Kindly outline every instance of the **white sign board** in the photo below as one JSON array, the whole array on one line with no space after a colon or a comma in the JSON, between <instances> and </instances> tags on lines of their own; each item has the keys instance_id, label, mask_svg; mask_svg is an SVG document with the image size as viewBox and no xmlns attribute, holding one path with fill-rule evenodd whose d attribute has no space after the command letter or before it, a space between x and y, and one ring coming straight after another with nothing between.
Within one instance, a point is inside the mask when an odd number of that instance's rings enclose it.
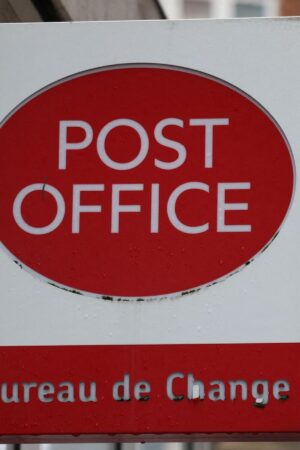
<instances>
[{"instance_id":1,"label":"white sign board","mask_svg":"<svg viewBox=\"0 0 300 450\"><path fill-rule=\"evenodd\" d=\"M106 441L110 434L144 436L158 434L204 436L208 433L283 433L294 435L299 431L300 386L294 375L299 364L300 217L299 194L295 178L300 162L299 21L290 19L221 20L0 25L0 72L1 206L1 275L0 355L3 374L1 407L7 420L1 419L0 432L5 442L15 435L65 435L82 434ZM43 413L25 430L21 418L36 415L42 402ZM206 419L199 423L203 408L207 408ZM73 419L69 424L61 405ZM235 391L233 385L238 379L242 384ZM19 383L15 394L11 383ZM11 425L13 416L21 421ZM190 208L199 203L199 211Z\"/></svg>"}]
</instances>

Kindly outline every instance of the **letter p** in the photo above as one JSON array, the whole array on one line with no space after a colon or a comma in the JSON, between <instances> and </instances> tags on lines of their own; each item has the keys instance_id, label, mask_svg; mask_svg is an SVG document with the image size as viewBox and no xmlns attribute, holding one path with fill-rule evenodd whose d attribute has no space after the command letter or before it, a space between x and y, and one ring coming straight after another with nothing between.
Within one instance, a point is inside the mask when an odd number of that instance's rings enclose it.
<instances>
[{"instance_id":1,"label":"letter p","mask_svg":"<svg viewBox=\"0 0 300 450\"><path fill-rule=\"evenodd\" d=\"M59 124L59 170L66 170L66 156L68 150L79 150L87 147L92 142L93 136L93 132L92 128L88 123L84 121L74 120L67 121L60 121ZM72 128L70 127L74 127L83 129L85 133L85 136L83 140L79 142L68 142L67 140L68 128Z\"/></svg>"}]
</instances>

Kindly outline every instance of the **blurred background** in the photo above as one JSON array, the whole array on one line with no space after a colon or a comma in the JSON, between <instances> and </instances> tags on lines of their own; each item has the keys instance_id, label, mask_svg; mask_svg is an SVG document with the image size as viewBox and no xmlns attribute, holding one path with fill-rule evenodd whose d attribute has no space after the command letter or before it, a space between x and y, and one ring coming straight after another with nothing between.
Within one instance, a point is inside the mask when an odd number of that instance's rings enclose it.
<instances>
[{"instance_id":1,"label":"blurred background","mask_svg":"<svg viewBox=\"0 0 300 450\"><path fill-rule=\"evenodd\" d=\"M0 0L0 22L80 21L99 20L134 20L216 18L279 16L300 16L300 0ZM254 443L183 443L107 444L78 444L0 445L0 450L148 450L296 450L300 450L300 443L285 443L281 442L273 443L258 442Z\"/></svg>"},{"instance_id":2,"label":"blurred background","mask_svg":"<svg viewBox=\"0 0 300 450\"><path fill-rule=\"evenodd\" d=\"M165 19L212 18L247 17L278 16L291 16L300 15L300 0L0 0L0 22L7 22L63 21L106 20Z\"/></svg>"},{"instance_id":3,"label":"blurred background","mask_svg":"<svg viewBox=\"0 0 300 450\"><path fill-rule=\"evenodd\" d=\"M293 442L293 443L278 442L274 443L270 442L242 443L234 442L236 443L227 442L225 443L146 443L142 444L140 443L134 444L130 443L122 444L38 444L10 445L0 445L0 450L300 450L300 443Z\"/></svg>"}]
</instances>

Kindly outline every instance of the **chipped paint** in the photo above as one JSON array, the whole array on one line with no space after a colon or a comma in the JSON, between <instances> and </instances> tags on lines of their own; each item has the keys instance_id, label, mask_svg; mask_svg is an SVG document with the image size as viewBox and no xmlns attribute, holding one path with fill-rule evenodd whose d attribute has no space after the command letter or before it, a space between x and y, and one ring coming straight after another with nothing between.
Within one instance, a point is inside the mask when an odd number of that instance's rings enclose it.
<instances>
[{"instance_id":1,"label":"chipped paint","mask_svg":"<svg viewBox=\"0 0 300 450\"><path fill-rule=\"evenodd\" d=\"M22 269L23 269L23 265L17 260L14 260L14 263L20 267Z\"/></svg>"},{"instance_id":2,"label":"chipped paint","mask_svg":"<svg viewBox=\"0 0 300 450\"><path fill-rule=\"evenodd\" d=\"M182 401L184 399L184 395L179 395L175 397L174 396L173 401Z\"/></svg>"},{"instance_id":3,"label":"chipped paint","mask_svg":"<svg viewBox=\"0 0 300 450\"><path fill-rule=\"evenodd\" d=\"M143 396L145 397L141 397L137 400L142 401L148 401L150 398L150 396Z\"/></svg>"},{"instance_id":4,"label":"chipped paint","mask_svg":"<svg viewBox=\"0 0 300 450\"><path fill-rule=\"evenodd\" d=\"M67 292L73 293L79 295L83 295L83 293L74 289L65 287L57 284L53 282L48 281L48 284L52 286L56 287Z\"/></svg>"},{"instance_id":5,"label":"chipped paint","mask_svg":"<svg viewBox=\"0 0 300 450\"><path fill-rule=\"evenodd\" d=\"M258 402L259 401L255 401L254 403L253 401L253 406L257 408L263 408L267 405L266 404Z\"/></svg>"}]
</instances>

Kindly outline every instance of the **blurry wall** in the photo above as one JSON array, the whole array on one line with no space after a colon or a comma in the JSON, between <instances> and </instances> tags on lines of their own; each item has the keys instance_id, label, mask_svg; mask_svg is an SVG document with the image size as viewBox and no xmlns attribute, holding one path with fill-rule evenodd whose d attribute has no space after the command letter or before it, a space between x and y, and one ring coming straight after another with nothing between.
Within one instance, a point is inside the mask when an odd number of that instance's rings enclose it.
<instances>
[{"instance_id":1,"label":"blurry wall","mask_svg":"<svg viewBox=\"0 0 300 450\"><path fill-rule=\"evenodd\" d=\"M300 0L282 0L281 3L281 5L280 14L284 16L300 16Z\"/></svg>"}]
</instances>

